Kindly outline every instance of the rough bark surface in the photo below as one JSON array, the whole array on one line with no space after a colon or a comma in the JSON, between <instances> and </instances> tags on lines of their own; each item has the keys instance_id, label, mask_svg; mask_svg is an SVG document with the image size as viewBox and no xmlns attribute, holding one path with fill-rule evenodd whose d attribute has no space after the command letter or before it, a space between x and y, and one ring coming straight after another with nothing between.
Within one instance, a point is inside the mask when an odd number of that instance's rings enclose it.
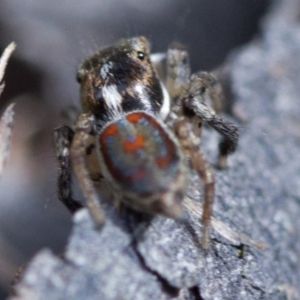
<instances>
[{"instance_id":1,"label":"rough bark surface","mask_svg":"<svg viewBox=\"0 0 300 300\"><path fill-rule=\"evenodd\" d=\"M212 242L208 251L204 252L199 245L201 234L201 226L196 212L189 213L185 224L159 216L146 221L144 216L130 212L119 212L109 204L103 204L108 218L102 231L96 231L86 210L79 211L74 217L74 227L63 258L59 258L48 250L44 250L37 254L28 266L23 278L16 288L16 295L9 299L56 299L206 299L240 299L244 300L265 299L300 299L300 264L299 260L300 246L300 176L300 157L299 153L300 139L300 58L300 28L299 17L300 7L297 0L276 1L272 12L264 19L261 36L235 53L227 62L227 77L234 100L234 109L239 115L247 118L247 123L240 125L240 138L238 151L230 158L228 171L216 171L216 198L214 208L214 216L232 229L266 244L267 248L262 251L250 246L230 242L215 231L211 232ZM209 160L214 163L217 153L218 135L207 129L203 138L203 148ZM201 201L202 188L197 177L192 175L189 195L196 201Z\"/></svg>"}]
</instances>

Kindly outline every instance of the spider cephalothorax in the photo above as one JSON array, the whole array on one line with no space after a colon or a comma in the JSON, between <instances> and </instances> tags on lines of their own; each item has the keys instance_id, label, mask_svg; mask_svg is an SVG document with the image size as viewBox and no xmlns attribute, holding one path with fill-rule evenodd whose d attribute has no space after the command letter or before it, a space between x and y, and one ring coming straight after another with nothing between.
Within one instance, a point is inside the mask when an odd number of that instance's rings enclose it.
<instances>
[{"instance_id":1,"label":"spider cephalothorax","mask_svg":"<svg viewBox=\"0 0 300 300\"><path fill-rule=\"evenodd\" d=\"M120 40L116 45L96 52L84 60L79 67L77 78L81 85L81 101L84 112L93 112L97 119L97 124L101 127L107 122L117 117L118 115L135 110L140 110L155 114L162 110L164 102L164 98L162 86L150 61L150 51L148 41L143 37ZM162 111L163 117L168 113Z\"/></svg>"},{"instance_id":2,"label":"spider cephalothorax","mask_svg":"<svg viewBox=\"0 0 300 300\"><path fill-rule=\"evenodd\" d=\"M183 211L183 201L189 178L189 169L186 165L185 154L190 159L191 165L198 173L204 185L203 234L203 247L207 249L209 241L208 229L210 222L214 188L214 179L212 169L203 156L200 147L201 124L205 123L216 129L222 136L219 149L219 167L225 167L227 155L235 150L238 135L236 127L216 114L220 110L221 88L215 77L212 73L202 72L191 75L188 54L185 48L179 44L173 44L169 49L167 55L167 68L166 89L154 66L153 58L150 54L149 42L144 36L121 40L114 45L98 51L89 56L80 64L77 76L81 91L81 101L83 113L79 115L74 131L65 125L55 130L56 147L60 168L58 185L60 200L73 212L82 206L72 198L70 165L72 165L87 202L87 206L96 223L103 224L104 217L99 204L99 199L94 187L94 182L103 182L112 189L111 196L133 209L152 214L160 213L171 218L179 218Z\"/></svg>"}]
</instances>

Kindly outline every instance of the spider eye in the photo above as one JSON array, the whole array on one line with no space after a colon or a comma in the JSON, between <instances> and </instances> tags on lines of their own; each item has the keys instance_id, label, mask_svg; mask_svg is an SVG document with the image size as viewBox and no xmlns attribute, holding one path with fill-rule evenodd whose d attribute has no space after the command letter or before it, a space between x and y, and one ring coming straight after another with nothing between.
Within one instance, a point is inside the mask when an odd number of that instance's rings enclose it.
<instances>
[{"instance_id":1,"label":"spider eye","mask_svg":"<svg viewBox=\"0 0 300 300\"><path fill-rule=\"evenodd\" d=\"M144 60L145 56L145 53L140 51L137 52L137 56L140 60Z\"/></svg>"},{"instance_id":2,"label":"spider eye","mask_svg":"<svg viewBox=\"0 0 300 300\"><path fill-rule=\"evenodd\" d=\"M199 92L201 95L205 93L206 89L205 87L201 87L199 90Z\"/></svg>"},{"instance_id":3,"label":"spider eye","mask_svg":"<svg viewBox=\"0 0 300 300\"><path fill-rule=\"evenodd\" d=\"M76 81L79 83L81 83L81 77L79 73L77 73L76 76Z\"/></svg>"},{"instance_id":4,"label":"spider eye","mask_svg":"<svg viewBox=\"0 0 300 300\"><path fill-rule=\"evenodd\" d=\"M188 60L186 56L184 58L183 56L182 62L185 66L188 62Z\"/></svg>"}]
</instances>

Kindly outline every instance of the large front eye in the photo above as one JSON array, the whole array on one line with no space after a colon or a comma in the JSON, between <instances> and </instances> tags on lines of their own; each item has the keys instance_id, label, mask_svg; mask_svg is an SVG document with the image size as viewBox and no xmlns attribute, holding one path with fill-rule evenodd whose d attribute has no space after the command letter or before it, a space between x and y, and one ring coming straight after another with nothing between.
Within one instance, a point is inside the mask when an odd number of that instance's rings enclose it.
<instances>
[{"instance_id":1,"label":"large front eye","mask_svg":"<svg viewBox=\"0 0 300 300\"><path fill-rule=\"evenodd\" d=\"M76 81L79 83L81 83L82 78L81 77L79 71L76 75Z\"/></svg>"},{"instance_id":2,"label":"large front eye","mask_svg":"<svg viewBox=\"0 0 300 300\"><path fill-rule=\"evenodd\" d=\"M145 53L141 51L139 51L137 52L137 56L140 60L144 60L145 57Z\"/></svg>"}]
</instances>

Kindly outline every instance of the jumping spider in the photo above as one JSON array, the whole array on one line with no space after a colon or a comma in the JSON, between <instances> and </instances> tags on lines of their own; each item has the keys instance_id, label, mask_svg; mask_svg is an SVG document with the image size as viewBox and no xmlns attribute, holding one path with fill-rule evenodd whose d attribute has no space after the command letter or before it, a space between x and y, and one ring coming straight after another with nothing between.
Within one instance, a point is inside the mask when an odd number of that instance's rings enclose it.
<instances>
[{"instance_id":1,"label":"jumping spider","mask_svg":"<svg viewBox=\"0 0 300 300\"><path fill-rule=\"evenodd\" d=\"M179 218L183 211L183 201L188 182L187 156L192 167L196 170L204 185L204 201L202 218L203 228L202 244L205 249L209 244L209 230L214 191L214 176L211 168L200 150L200 137L202 124L207 124L223 135L219 147L218 167L225 168L227 156L235 150L238 137L237 127L216 115L220 108L221 87L212 73L200 72L191 75L188 53L181 44L173 44L169 49L166 56L167 68L166 87L159 78L155 65L155 55L150 55L150 47L147 39L142 36L129 39L122 39L114 45L97 51L83 60L78 69L77 80L80 85L80 91L82 110L73 130L65 125L55 130L56 151L59 164L58 194L60 199L72 213L83 206L72 198L71 179L71 164L87 202L87 206L96 224L103 225L104 217L94 185L95 181L112 191L111 195L126 205L136 210L152 214L159 213L171 218Z\"/></svg>"}]
</instances>

